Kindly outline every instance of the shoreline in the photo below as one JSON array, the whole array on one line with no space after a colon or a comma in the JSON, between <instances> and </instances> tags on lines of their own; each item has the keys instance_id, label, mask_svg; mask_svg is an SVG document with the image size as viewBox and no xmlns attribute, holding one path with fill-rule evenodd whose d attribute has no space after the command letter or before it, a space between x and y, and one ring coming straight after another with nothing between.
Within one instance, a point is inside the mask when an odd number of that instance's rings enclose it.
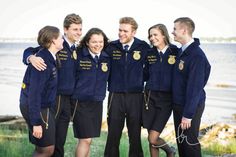
<instances>
[{"instance_id":1,"label":"shoreline","mask_svg":"<svg viewBox=\"0 0 236 157\"><path fill-rule=\"evenodd\" d=\"M236 44L236 37L198 37L196 38L200 39L201 44ZM22 38L12 37L0 37L0 43L37 43L37 37Z\"/></svg>"},{"instance_id":2,"label":"shoreline","mask_svg":"<svg viewBox=\"0 0 236 157\"><path fill-rule=\"evenodd\" d=\"M223 123L231 125L235 125L236 128L236 113L235 113L231 115L230 121L226 122L228 121L223 122L225 121L216 121L212 122L214 121L209 122L211 121L205 122L201 122L201 125L207 126L205 125L211 125L219 123ZM5 114L7 115L0 115L0 124L6 122L14 120L20 120L24 119L23 116L19 115L11 115ZM167 125L172 125L174 124L172 119L173 119L172 115L173 116L172 114L169 120L166 125L169 126ZM104 123L107 123L107 120L105 119L102 120L102 125L107 125ZM72 123L71 120L70 123Z\"/></svg>"},{"instance_id":3,"label":"shoreline","mask_svg":"<svg viewBox=\"0 0 236 157\"><path fill-rule=\"evenodd\" d=\"M234 124L233 124L218 122L211 124L209 124L201 123L199 131L199 140L201 144L204 148L212 144L211 143L217 143L219 142L224 145L231 142L235 140L236 130L236 113L234 119ZM23 117L17 116L0 116L0 129L21 130L27 130L27 125ZM176 141L176 137L174 129L174 124L172 123L167 123L161 134L161 137L165 139L167 141L171 143L175 143ZM107 122L103 120L102 124L101 129L102 132L106 132L108 131ZM141 131L141 136L145 138L149 137L148 136L148 131L144 128L142 126ZM126 125L122 131L124 134L128 134L128 131ZM70 127L72 127L72 122L69 123ZM182 132L181 135L177 135L180 137L184 135Z\"/></svg>"}]
</instances>

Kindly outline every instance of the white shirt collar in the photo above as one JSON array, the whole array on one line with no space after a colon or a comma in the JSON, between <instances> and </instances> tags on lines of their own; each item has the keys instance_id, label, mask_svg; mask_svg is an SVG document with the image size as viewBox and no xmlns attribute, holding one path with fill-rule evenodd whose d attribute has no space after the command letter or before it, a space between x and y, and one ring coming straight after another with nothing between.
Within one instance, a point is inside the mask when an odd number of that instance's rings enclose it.
<instances>
[{"instance_id":1,"label":"white shirt collar","mask_svg":"<svg viewBox=\"0 0 236 157\"><path fill-rule=\"evenodd\" d=\"M157 49L160 54L160 51L164 54L168 48L170 46L166 45L162 50L158 49Z\"/></svg>"},{"instance_id":2,"label":"white shirt collar","mask_svg":"<svg viewBox=\"0 0 236 157\"><path fill-rule=\"evenodd\" d=\"M94 57L95 59L95 56L101 57L100 56L101 53L97 54L92 53L89 49L88 49L89 52L93 59Z\"/></svg>"},{"instance_id":3,"label":"white shirt collar","mask_svg":"<svg viewBox=\"0 0 236 157\"><path fill-rule=\"evenodd\" d=\"M122 43L123 50L125 45L129 45L128 50L129 50L132 45L134 41L134 37L129 43L123 44Z\"/></svg>"},{"instance_id":4,"label":"white shirt collar","mask_svg":"<svg viewBox=\"0 0 236 157\"><path fill-rule=\"evenodd\" d=\"M55 61L56 59L56 55L48 50L51 54L54 59Z\"/></svg>"},{"instance_id":5,"label":"white shirt collar","mask_svg":"<svg viewBox=\"0 0 236 157\"><path fill-rule=\"evenodd\" d=\"M194 39L191 39L189 42L184 45L183 44L181 50L182 48L182 53L185 49L186 50L187 47L194 42Z\"/></svg>"},{"instance_id":6,"label":"white shirt collar","mask_svg":"<svg viewBox=\"0 0 236 157\"><path fill-rule=\"evenodd\" d=\"M69 44L69 48L70 47L76 43L70 43L67 37L65 35L64 37L65 41Z\"/></svg>"}]
</instances>

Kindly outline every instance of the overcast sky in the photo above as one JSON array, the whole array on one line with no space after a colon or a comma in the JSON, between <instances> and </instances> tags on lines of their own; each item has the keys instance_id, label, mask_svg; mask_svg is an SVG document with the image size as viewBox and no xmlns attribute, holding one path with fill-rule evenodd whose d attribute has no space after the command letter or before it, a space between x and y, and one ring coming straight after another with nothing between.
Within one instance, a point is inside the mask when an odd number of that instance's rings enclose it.
<instances>
[{"instance_id":1,"label":"overcast sky","mask_svg":"<svg viewBox=\"0 0 236 157\"><path fill-rule=\"evenodd\" d=\"M119 25L118 22L120 17L127 16L131 16L135 18L139 25L137 37L147 40L147 31L150 26L159 23L165 24L170 32L172 32L173 26L173 21L177 18L183 16L187 16L193 19L196 25L196 30L194 34L195 37L231 37L236 36L236 22L235 18L236 10L235 12L236 0L160 0L92 0L0 0L0 37L12 37L21 38L36 37L39 29L46 25L53 25L58 27L63 31L63 20L66 15L70 13L75 13L80 15L83 20L83 34L92 27L98 27L104 30L110 39L116 39Z\"/></svg>"}]
</instances>

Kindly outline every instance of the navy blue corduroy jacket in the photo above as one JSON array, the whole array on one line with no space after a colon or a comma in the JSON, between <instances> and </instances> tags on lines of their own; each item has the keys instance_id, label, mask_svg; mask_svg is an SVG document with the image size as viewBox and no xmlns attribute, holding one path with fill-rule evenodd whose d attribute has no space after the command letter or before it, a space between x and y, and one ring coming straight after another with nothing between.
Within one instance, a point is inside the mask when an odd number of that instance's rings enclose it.
<instances>
[{"instance_id":1,"label":"navy blue corduroy jacket","mask_svg":"<svg viewBox=\"0 0 236 157\"><path fill-rule=\"evenodd\" d=\"M23 80L21 92L20 97L20 104L23 105L28 105L29 107L29 117L31 125L38 125L42 124L41 118L40 115L41 108L53 107L55 104L57 88L57 76L56 63L51 53L46 49L41 49L36 55L40 57L44 60L47 65L47 69L43 71L39 71L36 69L31 65L28 66L25 73Z\"/></svg>"},{"instance_id":2,"label":"navy blue corduroy jacket","mask_svg":"<svg viewBox=\"0 0 236 157\"><path fill-rule=\"evenodd\" d=\"M165 53L161 57L156 47L151 48L148 52L146 59L145 68L145 78L146 82L145 89L155 91L173 92L172 91L172 76L174 64L176 63L176 56L178 55L179 49L177 46L173 45L169 45L169 46Z\"/></svg>"},{"instance_id":3,"label":"navy blue corduroy jacket","mask_svg":"<svg viewBox=\"0 0 236 157\"><path fill-rule=\"evenodd\" d=\"M63 48L63 49L58 52L57 55L58 56L57 61L59 65L58 66L58 81L57 94L67 95L71 95L73 92L75 84L75 65L77 53L76 55L72 53L76 53L71 50L68 43L64 39ZM34 48L30 47L26 49L25 48L23 55L23 64L24 62L27 66L28 65L27 60L27 58L31 55L35 54L37 52L41 49L43 48L39 47Z\"/></svg>"},{"instance_id":4,"label":"navy blue corduroy jacket","mask_svg":"<svg viewBox=\"0 0 236 157\"><path fill-rule=\"evenodd\" d=\"M134 41L130 48L128 52L124 51L122 45L119 40L114 41L110 43L106 50L111 59L111 70L108 83L108 90L111 92L142 92L144 87L143 69L144 67L145 59L148 49L150 48L148 44L144 41L134 38Z\"/></svg>"},{"instance_id":5,"label":"navy blue corduroy jacket","mask_svg":"<svg viewBox=\"0 0 236 157\"><path fill-rule=\"evenodd\" d=\"M72 98L80 101L103 101L105 97L106 93L107 86L107 82L110 70L110 60L108 55L103 50L101 53L99 59L97 63L96 62L89 53L88 48L82 48L78 53L78 57L76 69L76 82L75 89L73 93Z\"/></svg>"},{"instance_id":6,"label":"navy blue corduroy jacket","mask_svg":"<svg viewBox=\"0 0 236 157\"><path fill-rule=\"evenodd\" d=\"M175 105L179 105L183 107L184 108L182 116L191 119L195 113L196 110L198 106L204 104L205 102L206 95L204 89L209 77L211 67L207 59L207 58L201 48L199 47L200 43L198 39L195 39L195 41L187 47L185 51L181 54L183 55L178 56L177 61L174 67L173 74L173 87L172 85L173 93L173 101Z\"/></svg>"}]
</instances>

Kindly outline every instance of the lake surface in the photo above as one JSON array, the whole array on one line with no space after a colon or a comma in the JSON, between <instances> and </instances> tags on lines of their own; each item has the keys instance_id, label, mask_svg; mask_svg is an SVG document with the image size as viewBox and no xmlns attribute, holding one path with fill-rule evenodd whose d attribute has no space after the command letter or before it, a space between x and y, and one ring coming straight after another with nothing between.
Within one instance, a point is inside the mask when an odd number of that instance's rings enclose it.
<instances>
[{"instance_id":1,"label":"lake surface","mask_svg":"<svg viewBox=\"0 0 236 157\"><path fill-rule=\"evenodd\" d=\"M210 63L212 67L211 73L208 84L205 88L207 93L206 107L202 118L204 122L212 123L226 121L231 121L232 115L236 113L236 44L225 44L222 43L218 44L202 44L201 47L205 51ZM23 50L29 46L36 46L32 43L0 43L0 109L0 115L20 115L19 104L19 96L20 92L21 84L26 66L22 62L22 58ZM103 116L105 119L106 113L106 109L107 99L105 99L104 104L104 111Z\"/></svg>"}]
</instances>

